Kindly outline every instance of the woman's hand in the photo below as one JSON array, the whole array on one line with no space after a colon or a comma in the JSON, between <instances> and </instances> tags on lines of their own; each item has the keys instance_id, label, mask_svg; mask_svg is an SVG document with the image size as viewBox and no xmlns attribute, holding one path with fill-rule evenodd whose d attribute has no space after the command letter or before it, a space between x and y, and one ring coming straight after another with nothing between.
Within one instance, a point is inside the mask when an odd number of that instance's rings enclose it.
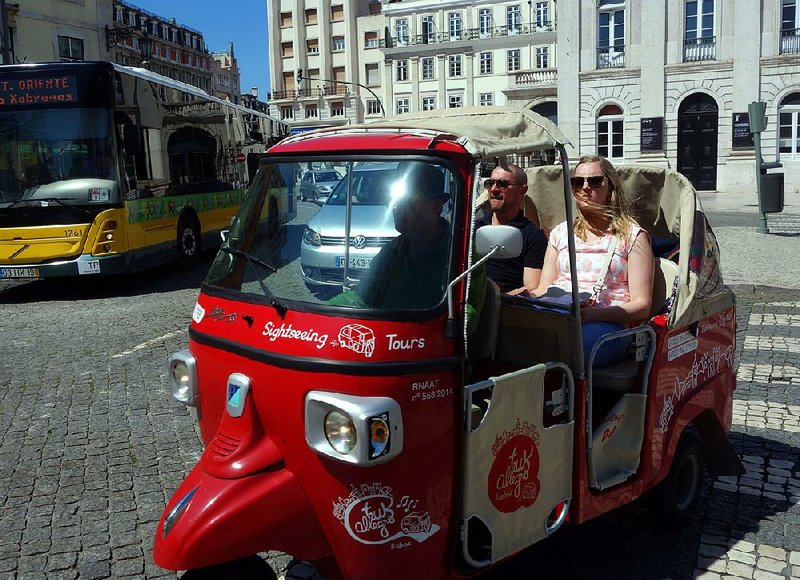
<instances>
[{"instance_id":1,"label":"woman's hand","mask_svg":"<svg viewBox=\"0 0 800 580\"><path fill-rule=\"evenodd\" d=\"M531 296L530 292L525 287L521 287L512 290L507 293L509 295L513 296L520 295L526 297Z\"/></svg>"}]
</instances>

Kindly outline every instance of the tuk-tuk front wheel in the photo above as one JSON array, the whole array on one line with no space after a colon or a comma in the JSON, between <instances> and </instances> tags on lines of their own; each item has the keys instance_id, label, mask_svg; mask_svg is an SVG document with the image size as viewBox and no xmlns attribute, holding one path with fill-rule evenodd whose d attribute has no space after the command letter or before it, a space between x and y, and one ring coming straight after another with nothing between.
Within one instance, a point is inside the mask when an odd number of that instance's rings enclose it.
<instances>
[{"instance_id":1,"label":"tuk-tuk front wheel","mask_svg":"<svg viewBox=\"0 0 800 580\"><path fill-rule=\"evenodd\" d=\"M699 438L692 432L686 432L681 436L669 473L666 478L649 492L647 496L647 502L650 513L657 525L667 528L677 527L690 519L694 512L701 496L705 466L705 457L703 445Z\"/></svg>"}]
</instances>

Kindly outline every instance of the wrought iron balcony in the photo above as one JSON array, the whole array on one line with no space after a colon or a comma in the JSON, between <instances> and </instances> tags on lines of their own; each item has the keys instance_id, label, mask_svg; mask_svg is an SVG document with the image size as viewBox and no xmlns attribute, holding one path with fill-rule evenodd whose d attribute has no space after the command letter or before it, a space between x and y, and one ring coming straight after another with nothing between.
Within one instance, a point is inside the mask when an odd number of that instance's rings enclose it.
<instances>
[{"instance_id":1,"label":"wrought iron balcony","mask_svg":"<svg viewBox=\"0 0 800 580\"><path fill-rule=\"evenodd\" d=\"M272 91L271 98L276 100L283 99L312 98L323 96L348 95L352 91L345 85L329 84L309 88L305 88L282 91Z\"/></svg>"},{"instance_id":2,"label":"wrought iron balcony","mask_svg":"<svg viewBox=\"0 0 800 580\"><path fill-rule=\"evenodd\" d=\"M611 47L599 47L597 50L597 69L616 68L621 68L625 66L625 48L623 44Z\"/></svg>"},{"instance_id":3,"label":"wrought iron balcony","mask_svg":"<svg viewBox=\"0 0 800 580\"><path fill-rule=\"evenodd\" d=\"M544 32L550 32L556 29L553 21L544 21L539 23L529 24L522 24L511 27L507 26L485 27L466 29L454 33L448 32L431 32L415 35L391 36L380 40L378 45L382 48L396 48L400 47L474 40L522 35Z\"/></svg>"},{"instance_id":4,"label":"wrought iron balcony","mask_svg":"<svg viewBox=\"0 0 800 580\"><path fill-rule=\"evenodd\" d=\"M782 30L781 33L780 54L795 54L800 53L800 29L789 29L787 30Z\"/></svg>"},{"instance_id":5,"label":"wrought iron balcony","mask_svg":"<svg viewBox=\"0 0 800 580\"><path fill-rule=\"evenodd\" d=\"M715 60L715 49L716 45L715 36L708 37L687 39L684 40L684 45L683 58L684 62L690 62L710 60Z\"/></svg>"}]
</instances>

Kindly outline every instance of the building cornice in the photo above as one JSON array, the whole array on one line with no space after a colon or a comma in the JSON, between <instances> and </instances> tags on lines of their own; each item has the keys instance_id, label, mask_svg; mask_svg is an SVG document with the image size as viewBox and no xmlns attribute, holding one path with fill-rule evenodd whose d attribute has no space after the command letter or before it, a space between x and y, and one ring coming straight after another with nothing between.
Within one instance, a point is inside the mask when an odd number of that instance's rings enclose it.
<instances>
[{"instance_id":1,"label":"building cornice","mask_svg":"<svg viewBox=\"0 0 800 580\"><path fill-rule=\"evenodd\" d=\"M724 61L711 60L709 61L694 61L671 64L664 67L665 74L686 74L709 73L730 73L733 69L733 61L728 60Z\"/></svg>"},{"instance_id":2,"label":"building cornice","mask_svg":"<svg viewBox=\"0 0 800 580\"><path fill-rule=\"evenodd\" d=\"M607 68L581 72L579 74L580 81L602 80L613 79L618 80L637 79L641 77L641 68L618 67L620 68Z\"/></svg>"}]
</instances>

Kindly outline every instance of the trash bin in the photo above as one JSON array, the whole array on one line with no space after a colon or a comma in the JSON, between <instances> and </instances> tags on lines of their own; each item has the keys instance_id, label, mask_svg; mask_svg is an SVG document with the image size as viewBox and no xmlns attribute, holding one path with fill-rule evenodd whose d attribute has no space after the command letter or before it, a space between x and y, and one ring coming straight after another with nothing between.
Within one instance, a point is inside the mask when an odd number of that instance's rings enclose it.
<instances>
[{"instance_id":1,"label":"trash bin","mask_svg":"<svg viewBox=\"0 0 800 580\"><path fill-rule=\"evenodd\" d=\"M775 213L782 212L784 207L784 173L767 173L767 169L779 168L783 165L779 163L765 163L761 165L760 184L760 201L762 213Z\"/></svg>"}]
</instances>

